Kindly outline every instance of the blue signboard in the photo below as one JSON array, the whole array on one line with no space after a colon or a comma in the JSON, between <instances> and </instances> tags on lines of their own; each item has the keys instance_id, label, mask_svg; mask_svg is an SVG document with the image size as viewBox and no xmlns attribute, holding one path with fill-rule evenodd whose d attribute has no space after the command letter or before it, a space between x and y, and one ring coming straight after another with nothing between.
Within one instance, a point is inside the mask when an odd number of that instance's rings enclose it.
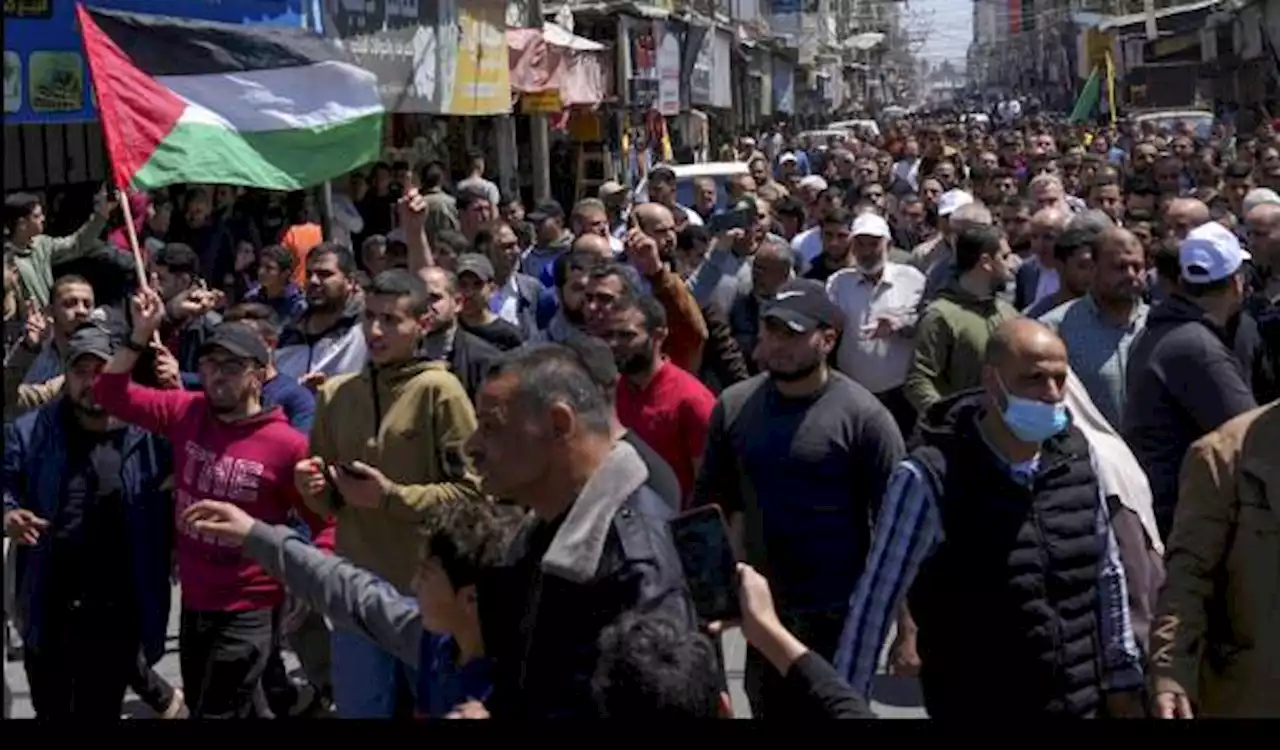
<instances>
[{"instance_id":1,"label":"blue signboard","mask_svg":"<svg viewBox=\"0 0 1280 750\"><path fill-rule=\"evenodd\" d=\"M75 15L75 0L4 0L4 84L3 119L5 124L48 124L85 122L97 119L96 103L92 94ZM302 27L304 0L92 0L91 6L132 12L160 14L232 23Z\"/></svg>"}]
</instances>

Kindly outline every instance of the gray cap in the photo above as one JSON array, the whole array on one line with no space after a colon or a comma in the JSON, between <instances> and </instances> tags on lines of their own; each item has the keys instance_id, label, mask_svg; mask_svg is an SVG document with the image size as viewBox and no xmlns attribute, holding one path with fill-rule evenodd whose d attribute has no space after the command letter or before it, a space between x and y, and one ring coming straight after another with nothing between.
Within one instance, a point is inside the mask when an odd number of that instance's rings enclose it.
<instances>
[{"instance_id":1,"label":"gray cap","mask_svg":"<svg viewBox=\"0 0 1280 750\"><path fill-rule=\"evenodd\" d=\"M495 275L495 270L490 260L484 255L477 253L465 253L458 256L455 266L455 273L459 276L468 272L477 276L481 281L486 282L492 281Z\"/></svg>"},{"instance_id":2,"label":"gray cap","mask_svg":"<svg viewBox=\"0 0 1280 750\"><path fill-rule=\"evenodd\" d=\"M75 330L69 338L65 363L69 366L82 356L87 355L93 355L105 361L110 360L116 351L116 343L107 328L95 323L86 323Z\"/></svg>"}]
</instances>

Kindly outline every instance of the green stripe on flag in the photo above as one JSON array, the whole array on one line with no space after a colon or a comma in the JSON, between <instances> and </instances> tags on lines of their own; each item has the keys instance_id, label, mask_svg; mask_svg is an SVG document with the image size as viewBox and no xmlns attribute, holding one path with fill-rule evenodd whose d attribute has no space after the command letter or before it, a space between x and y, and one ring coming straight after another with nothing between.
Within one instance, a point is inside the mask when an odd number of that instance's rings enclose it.
<instances>
[{"instance_id":1,"label":"green stripe on flag","mask_svg":"<svg viewBox=\"0 0 1280 750\"><path fill-rule=\"evenodd\" d=\"M1068 124L1077 124L1089 120L1096 112L1100 102L1101 94L1101 73L1099 67L1095 66L1072 110L1068 120Z\"/></svg>"},{"instance_id":2,"label":"green stripe on flag","mask_svg":"<svg viewBox=\"0 0 1280 750\"><path fill-rule=\"evenodd\" d=\"M239 132L217 124L182 119L159 145L134 178L133 186L140 189L150 189L182 182L239 185L285 191L304 189L376 161L380 154L384 113L379 112L325 127L251 132Z\"/></svg>"}]
</instances>

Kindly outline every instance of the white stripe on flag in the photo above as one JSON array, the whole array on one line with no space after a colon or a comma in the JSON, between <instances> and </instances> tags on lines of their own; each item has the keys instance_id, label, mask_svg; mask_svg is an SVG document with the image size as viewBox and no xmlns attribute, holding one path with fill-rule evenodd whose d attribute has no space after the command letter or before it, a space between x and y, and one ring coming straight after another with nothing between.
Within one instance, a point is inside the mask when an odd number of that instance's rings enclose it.
<instances>
[{"instance_id":1,"label":"white stripe on flag","mask_svg":"<svg viewBox=\"0 0 1280 750\"><path fill-rule=\"evenodd\" d=\"M375 74L341 61L328 61L305 66L202 75L157 77L159 82L173 91L190 105L182 115L182 121L215 124L240 132L256 132L325 127L381 112L385 109L379 97Z\"/></svg>"}]
</instances>

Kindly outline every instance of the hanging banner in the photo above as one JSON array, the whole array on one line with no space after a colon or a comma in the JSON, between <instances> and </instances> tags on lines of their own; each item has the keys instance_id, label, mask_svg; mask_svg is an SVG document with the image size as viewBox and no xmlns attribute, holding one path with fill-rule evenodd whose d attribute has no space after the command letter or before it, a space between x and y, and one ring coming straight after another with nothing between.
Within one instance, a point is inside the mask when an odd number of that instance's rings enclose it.
<instances>
[{"instance_id":1,"label":"hanging banner","mask_svg":"<svg viewBox=\"0 0 1280 750\"><path fill-rule=\"evenodd\" d=\"M732 61L732 51L733 39L729 32L717 30L712 36L711 59L712 82L710 96L710 106L730 110L733 106Z\"/></svg>"},{"instance_id":2,"label":"hanging banner","mask_svg":"<svg viewBox=\"0 0 1280 750\"><path fill-rule=\"evenodd\" d=\"M778 113L795 113L794 66L787 60L774 56L772 64L772 96L773 110Z\"/></svg>"},{"instance_id":3,"label":"hanging banner","mask_svg":"<svg viewBox=\"0 0 1280 750\"><path fill-rule=\"evenodd\" d=\"M709 27L689 25L684 48L692 52L683 56L681 79L689 82L687 89L689 106L711 106L712 71L713 67L712 42L713 35Z\"/></svg>"},{"instance_id":4,"label":"hanging banner","mask_svg":"<svg viewBox=\"0 0 1280 750\"><path fill-rule=\"evenodd\" d=\"M86 68L75 13L75 0L4 0L4 124L58 124L90 122L98 118ZM302 27L304 0L113 0L92 0L91 5L105 9L173 16L228 23Z\"/></svg>"},{"instance_id":5,"label":"hanging banner","mask_svg":"<svg viewBox=\"0 0 1280 750\"><path fill-rule=\"evenodd\" d=\"M448 115L491 115L509 113L511 97L505 30L506 3L494 0L324 0L324 29L327 36L337 39L359 65L377 74L381 94L388 111Z\"/></svg>"},{"instance_id":6,"label":"hanging banner","mask_svg":"<svg viewBox=\"0 0 1280 750\"><path fill-rule=\"evenodd\" d=\"M624 27L626 31L628 59L626 80L628 101L633 108L646 109L657 107L659 87L658 50L661 21L647 22L633 20L624 16Z\"/></svg>"},{"instance_id":7,"label":"hanging banner","mask_svg":"<svg viewBox=\"0 0 1280 750\"><path fill-rule=\"evenodd\" d=\"M680 41L673 29L668 25L655 21L655 33L660 40L658 49L657 62L659 80L657 102L657 110L664 116L674 116L679 114L681 110L680 100L681 86L681 46Z\"/></svg>"}]
</instances>

